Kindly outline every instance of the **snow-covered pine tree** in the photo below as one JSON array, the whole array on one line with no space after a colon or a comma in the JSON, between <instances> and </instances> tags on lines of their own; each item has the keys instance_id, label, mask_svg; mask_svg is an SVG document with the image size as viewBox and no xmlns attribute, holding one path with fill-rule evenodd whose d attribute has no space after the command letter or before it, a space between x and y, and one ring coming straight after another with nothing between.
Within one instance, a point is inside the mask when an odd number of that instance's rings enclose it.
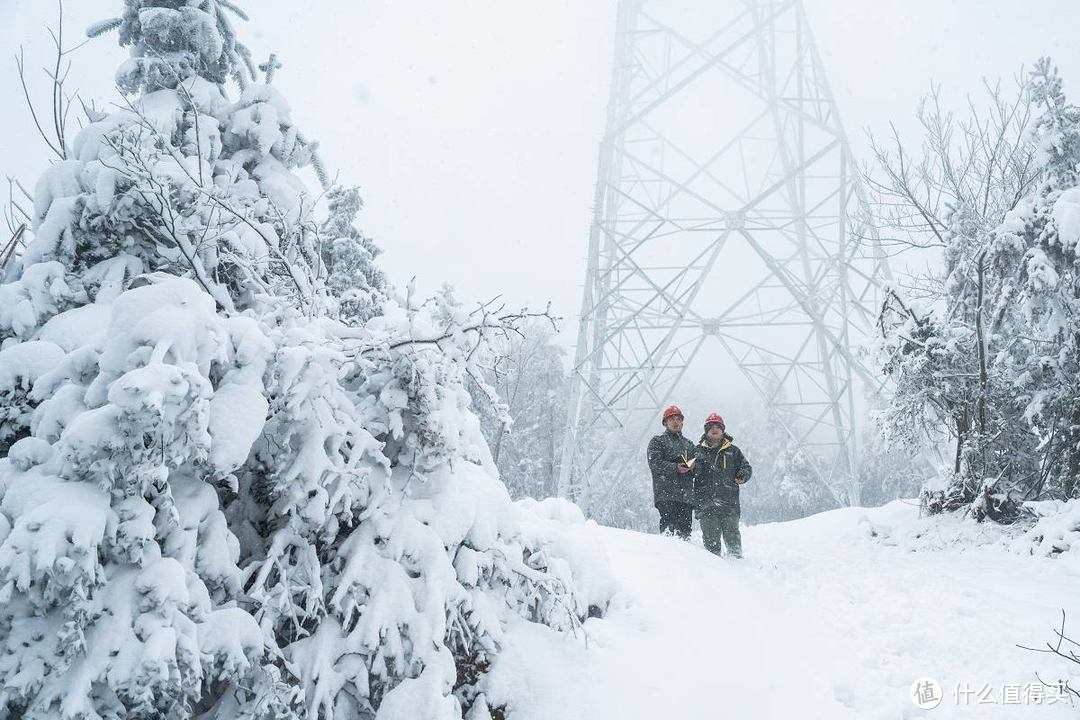
<instances>
[{"instance_id":1,"label":"snow-covered pine tree","mask_svg":"<svg viewBox=\"0 0 1080 720\"><path fill-rule=\"evenodd\" d=\"M1008 277L1008 288L995 309L996 328L1013 336L1000 361L1008 364L1028 431L1038 440L1039 472L1024 487L1026 497L1080 498L1080 289L1080 108L1068 103L1059 74L1048 58L1040 59L1031 75L1031 101L1037 116L1029 138L1036 149L1034 160L1038 173L1031 188L1018 201L994 234L991 256Z\"/></svg>"},{"instance_id":2,"label":"snow-covered pine tree","mask_svg":"<svg viewBox=\"0 0 1080 720\"><path fill-rule=\"evenodd\" d=\"M360 197L350 189L329 191L329 217L317 218L313 198L295 172L318 155L292 122L288 105L271 84L274 61L258 83L248 51L237 40L230 15L243 15L227 0L126 0L123 15L90 28L94 36L115 28L132 55L117 74L127 108L94 116L72 145L72 158L49 167L36 185L33 237L0 293L0 709L15 718L435 718L482 717L489 708L475 681L498 651L504 625L516 617L567 630L607 603L606 565L575 509L557 502L531 507L515 505L497 479L465 386L491 338L516 319L396 296L373 264L375 247L352 227Z\"/></svg>"}]
</instances>

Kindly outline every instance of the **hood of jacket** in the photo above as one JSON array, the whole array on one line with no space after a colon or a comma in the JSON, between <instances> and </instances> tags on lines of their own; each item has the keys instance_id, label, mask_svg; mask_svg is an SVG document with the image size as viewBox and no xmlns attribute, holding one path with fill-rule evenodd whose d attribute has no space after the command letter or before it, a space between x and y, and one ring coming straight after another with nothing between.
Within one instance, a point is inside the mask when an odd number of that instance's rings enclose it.
<instances>
[{"instance_id":1,"label":"hood of jacket","mask_svg":"<svg viewBox=\"0 0 1080 720\"><path fill-rule=\"evenodd\" d=\"M700 446L709 449L715 449L724 450L728 448L732 445L733 439L731 435L725 433L720 442L719 445L714 447L709 445L707 440L707 436L703 434L700 441Z\"/></svg>"}]
</instances>

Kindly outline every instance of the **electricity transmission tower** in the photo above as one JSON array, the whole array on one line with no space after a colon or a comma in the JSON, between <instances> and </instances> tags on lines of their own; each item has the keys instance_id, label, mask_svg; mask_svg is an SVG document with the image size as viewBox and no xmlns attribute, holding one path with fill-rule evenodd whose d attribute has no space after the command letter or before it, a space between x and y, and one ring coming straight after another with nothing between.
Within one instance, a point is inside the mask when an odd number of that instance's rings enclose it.
<instances>
[{"instance_id":1,"label":"electricity transmission tower","mask_svg":"<svg viewBox=\"0 0 1080 720\"><path fill-rule=\"evenodd\" d=\"M640 493L646 489L645 436L660 431L659 412L710 344L743 386L749 384L766 404L784 408L784 430L795 440L828 460L817 477L839 500L859 501L853 472L863 383L878 384L857 357L858 340L873 327L879 288L889 269L865 213L859 178L799 0L622 0L618 13L615 66L599 168L559 485L560 494L575 498L594 518L635 482ZM716 389L735 382L730 375Z\"/></svg>"}]
</instances>

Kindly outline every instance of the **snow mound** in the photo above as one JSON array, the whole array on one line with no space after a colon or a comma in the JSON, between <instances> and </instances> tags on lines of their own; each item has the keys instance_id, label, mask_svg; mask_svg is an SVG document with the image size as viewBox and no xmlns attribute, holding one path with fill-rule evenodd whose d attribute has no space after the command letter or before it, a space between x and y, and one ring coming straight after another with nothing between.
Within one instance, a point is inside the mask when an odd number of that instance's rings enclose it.
<instances>
[{"instance_id":1,"label":"snow mound","mask_svg":"<svg viewBox=\"0 0 1080 720\"><path fill-rule=\"evenodd\" d=\"M988 521L979 523L962 513L945 513L920 517L917 499L897 500L879 508L861 509L843 509L821 514L801 521L810 525L819 523L832 528L832 533L842 533L856 542L869 541L900 548L909 552L919 552L996 547L1022 555L1037 555L1051 558L1068 557L1075 561L1080 555L1080 500L1030 502L1023 504L1023 514L1016 523L1005 525ZM835 522L845 517L856 522Z\"/></svg>"},{"instance_id":2,"label":"snow mound","mask_svg":"<svg viewBox=\"0 0 1080 720\"><path fill-rule=\"evenodd\" d=\"M1027 503L1024 507L1031 510L1036 518L1034 525L1017 537L1009 542L1008 546L1013 552L1050 557L1069 557L1080 564L1080 500L1074 499L1066 502L1054 501L1042 503Z\"/></svg>"}]
</instances>

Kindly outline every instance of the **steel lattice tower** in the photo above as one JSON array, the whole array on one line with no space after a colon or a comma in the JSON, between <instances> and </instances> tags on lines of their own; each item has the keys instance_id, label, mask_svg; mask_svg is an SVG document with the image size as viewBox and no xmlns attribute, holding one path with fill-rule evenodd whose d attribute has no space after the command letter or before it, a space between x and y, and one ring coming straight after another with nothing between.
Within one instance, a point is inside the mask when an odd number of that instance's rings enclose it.
<instances>
[{"instance_id":1,"label":"steel lattice tower","mask_svg":"<svg viewBox=\"0 0 1080 720\"><path fill-rule=\"evenodd\" d=\"M595 517L628 478L643 484L645 435L659 431L658 415L705 346L714 340L766 403L786 406L790 437L813 448L831 463L818 477L835 496L858 502L854 468L860 382L875 382L854 353L861 336L872 328L887 264L866 217L859 177L799 0L622 0L618 15L615 66L597 184L559 487Z\"/></svg>"}]
</instances>

